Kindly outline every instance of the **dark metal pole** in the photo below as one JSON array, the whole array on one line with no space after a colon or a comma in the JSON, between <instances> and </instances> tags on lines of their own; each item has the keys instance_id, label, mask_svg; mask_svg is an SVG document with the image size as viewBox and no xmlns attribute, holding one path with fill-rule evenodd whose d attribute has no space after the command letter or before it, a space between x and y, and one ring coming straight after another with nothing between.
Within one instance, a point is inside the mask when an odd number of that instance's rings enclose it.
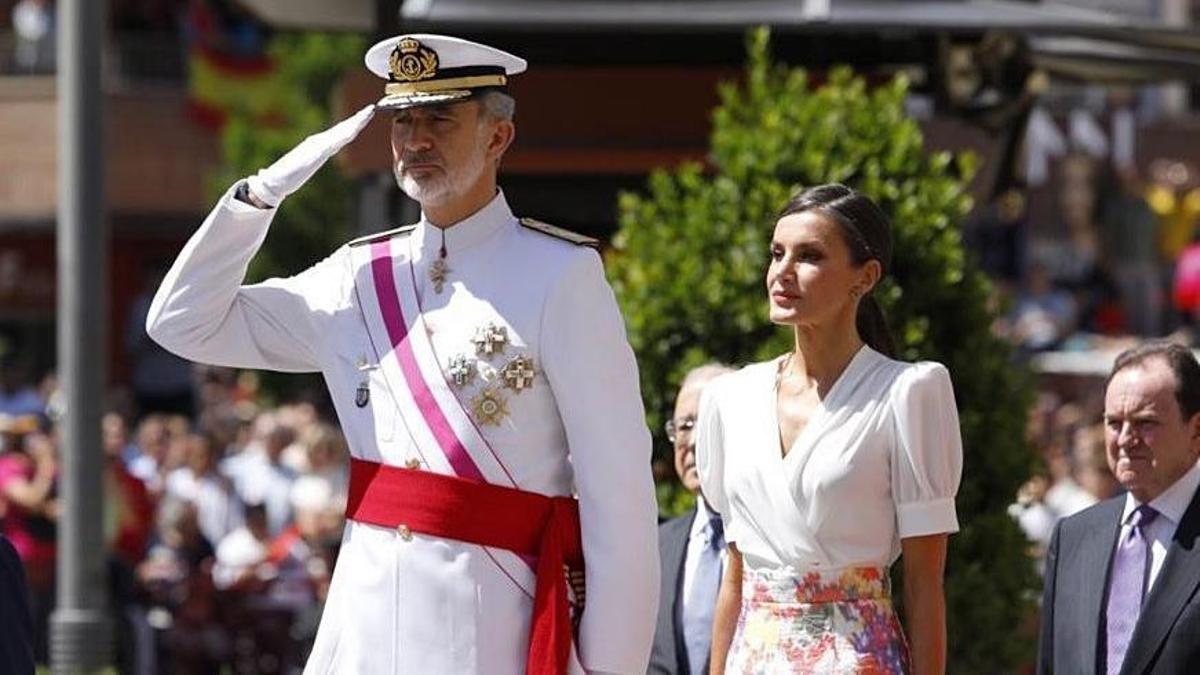
<instances>
[{"instance_id":1,"label":"dark metal pole","mask_svg":"<svg viewBox=\"0 0 1200 675\"><path fill-rule=\"evenodd\" d=\"M58 212L57 235L58 301L58 366L66 411L59 423L61 432L60 516L58 531L57 604L51 618L50 655L52 671L57 674L89 673L110 665L111 636L106 605L107 557L103 531L102 479L104 462L100 440L101 405L105 383L107 308L107 227L103 203L103 102L100 85L106 2L95 0L58 0Z\"/></svg>"}]
</instances>

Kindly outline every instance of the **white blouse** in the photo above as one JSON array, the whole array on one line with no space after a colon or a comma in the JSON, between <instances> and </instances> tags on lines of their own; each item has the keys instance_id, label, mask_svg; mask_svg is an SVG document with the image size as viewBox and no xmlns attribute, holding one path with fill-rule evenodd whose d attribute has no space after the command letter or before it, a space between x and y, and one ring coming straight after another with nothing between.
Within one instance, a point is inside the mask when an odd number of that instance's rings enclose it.
<instances>
[{"instance_id":1,"label":"white blouse","mask_svg":"<svg viewBox=\"0 0 1200 675\"><path fill-rule=\"evenodd\" d=\"M900 538L958 531L954 499L961 477L962 449L957 410L948 370L937 362L906 363L892 360L864 345L853 358L786 454L782 454L777 415L775 379L780 360L754 364L709 382L702 396L697 427L697 466L706 500L724 517L726 540L737 544L748 568L789 567L798 573L854 566L890 566L900 555Z\"/></svg>"}]
</instances>

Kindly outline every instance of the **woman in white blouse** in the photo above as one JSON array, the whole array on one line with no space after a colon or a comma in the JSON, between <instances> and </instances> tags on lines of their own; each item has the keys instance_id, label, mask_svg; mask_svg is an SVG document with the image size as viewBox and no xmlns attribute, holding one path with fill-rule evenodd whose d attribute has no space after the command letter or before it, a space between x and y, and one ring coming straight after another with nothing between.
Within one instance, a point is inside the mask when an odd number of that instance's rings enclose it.
<instances>
[{"instance_id":1,"label":"woman in white blouse","mask_svg":"<svg viewBox=\"0 0 1200 675\"><path fill-rule=\"evenodd\" d=\"M704 392L698 422L697 463L706 500L723 515L730 556L716 610L711 661L714 673L831 673L942 674L945 669L946 638L943 572L948 534L958 530L954 499L961 473L961 441L953 392L947 370L937 362L905 363L891 359L892 346L881 310L870 293L888 267L892 246L888 219L870 199L842 185L823 185L803 191L785 206L775 227L766 281L772 322L794 327L795 349L771 361L754 364L711 382ZM907 642L892 608L888 569L898 557L903 557Z\"/></svg>"}]
</instances>

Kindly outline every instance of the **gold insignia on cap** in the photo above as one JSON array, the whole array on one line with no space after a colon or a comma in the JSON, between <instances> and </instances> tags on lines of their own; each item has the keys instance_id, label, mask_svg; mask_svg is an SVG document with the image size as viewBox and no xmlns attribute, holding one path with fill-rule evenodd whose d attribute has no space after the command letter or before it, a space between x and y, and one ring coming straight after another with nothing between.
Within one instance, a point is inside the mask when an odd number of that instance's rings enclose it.
<instances>
[{"instance_id":1,"label":"gold insignia on cap","mask_svg":"<svg viewBox=\"0 0 1200 675\"><path fill-rule=\"evenodd\" d=\"M486 387L472 399L471 404L474 417L479 424L489 426L498 426L509 413L506 401L501 391L491 387Z\"/></svg>"},{"instance_id":2,"label":"gold insignia on cap","mask_svg":"<svg viewBox=\"0 0 1200 675\"><path fill-rule=\"evenodd\" d=\"M500 372L507 387L519 393L531 386L536 373L532 358L524 355L518 355L511 358L503 367Z\"/></svg>"},{"instance_id":3,"label":"gold insignia on cap","mask_svg":"<svg viewBox=\"0 0 1200 675\"><path fill-rule=\"evenodd\" d=\"M412 82L430 79L436 77L439 66L439 59L437 53L432 49L423 45L417 40L409 36L400 40L392 52L389 59L389 74L392 81L403 82Z\"/></svg>"}]
</instances>

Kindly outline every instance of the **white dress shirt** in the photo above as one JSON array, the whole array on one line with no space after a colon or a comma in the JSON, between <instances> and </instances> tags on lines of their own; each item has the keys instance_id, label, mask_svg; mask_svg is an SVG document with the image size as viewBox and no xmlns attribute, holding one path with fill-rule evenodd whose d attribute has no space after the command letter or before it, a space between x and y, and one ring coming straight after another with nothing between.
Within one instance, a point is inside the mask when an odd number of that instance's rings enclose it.
<instances>
[{"instance_id":1,"label":"white dress shirt","mask_svg":"<svg viewBox=\"0 0 1200 675\"><path fill-rule=\"evenodd\" d=\"M707 542L712 525L712 519L717 516L708 506L703 499L698 498L697 513L692 523L685 557L682 587L682 600L681 611L684 616L690 611L689 601L697 567L700 559L700 553ZM721 569L724 570L727 558L727 547L722 546L720 553Z\"/></svg>"},{"instance_id":2,"label":"white dress shirt","mask_svg":"<svg viewBox=\"0 0 1200 675\"><path fill-rule=\"evenodd\" d=\"M1150 545L1151 563L1145 591L1147 595L1152 588L1165 560L1173 536L1200 483L1200 464L1194 466L1161 494L1148 504L1160 515L1144 527L1143 533ZM1141 504L1128 492L1121 520L1120 542L1129 535L1129 515Z\"/></svg>"}]
</instances>

